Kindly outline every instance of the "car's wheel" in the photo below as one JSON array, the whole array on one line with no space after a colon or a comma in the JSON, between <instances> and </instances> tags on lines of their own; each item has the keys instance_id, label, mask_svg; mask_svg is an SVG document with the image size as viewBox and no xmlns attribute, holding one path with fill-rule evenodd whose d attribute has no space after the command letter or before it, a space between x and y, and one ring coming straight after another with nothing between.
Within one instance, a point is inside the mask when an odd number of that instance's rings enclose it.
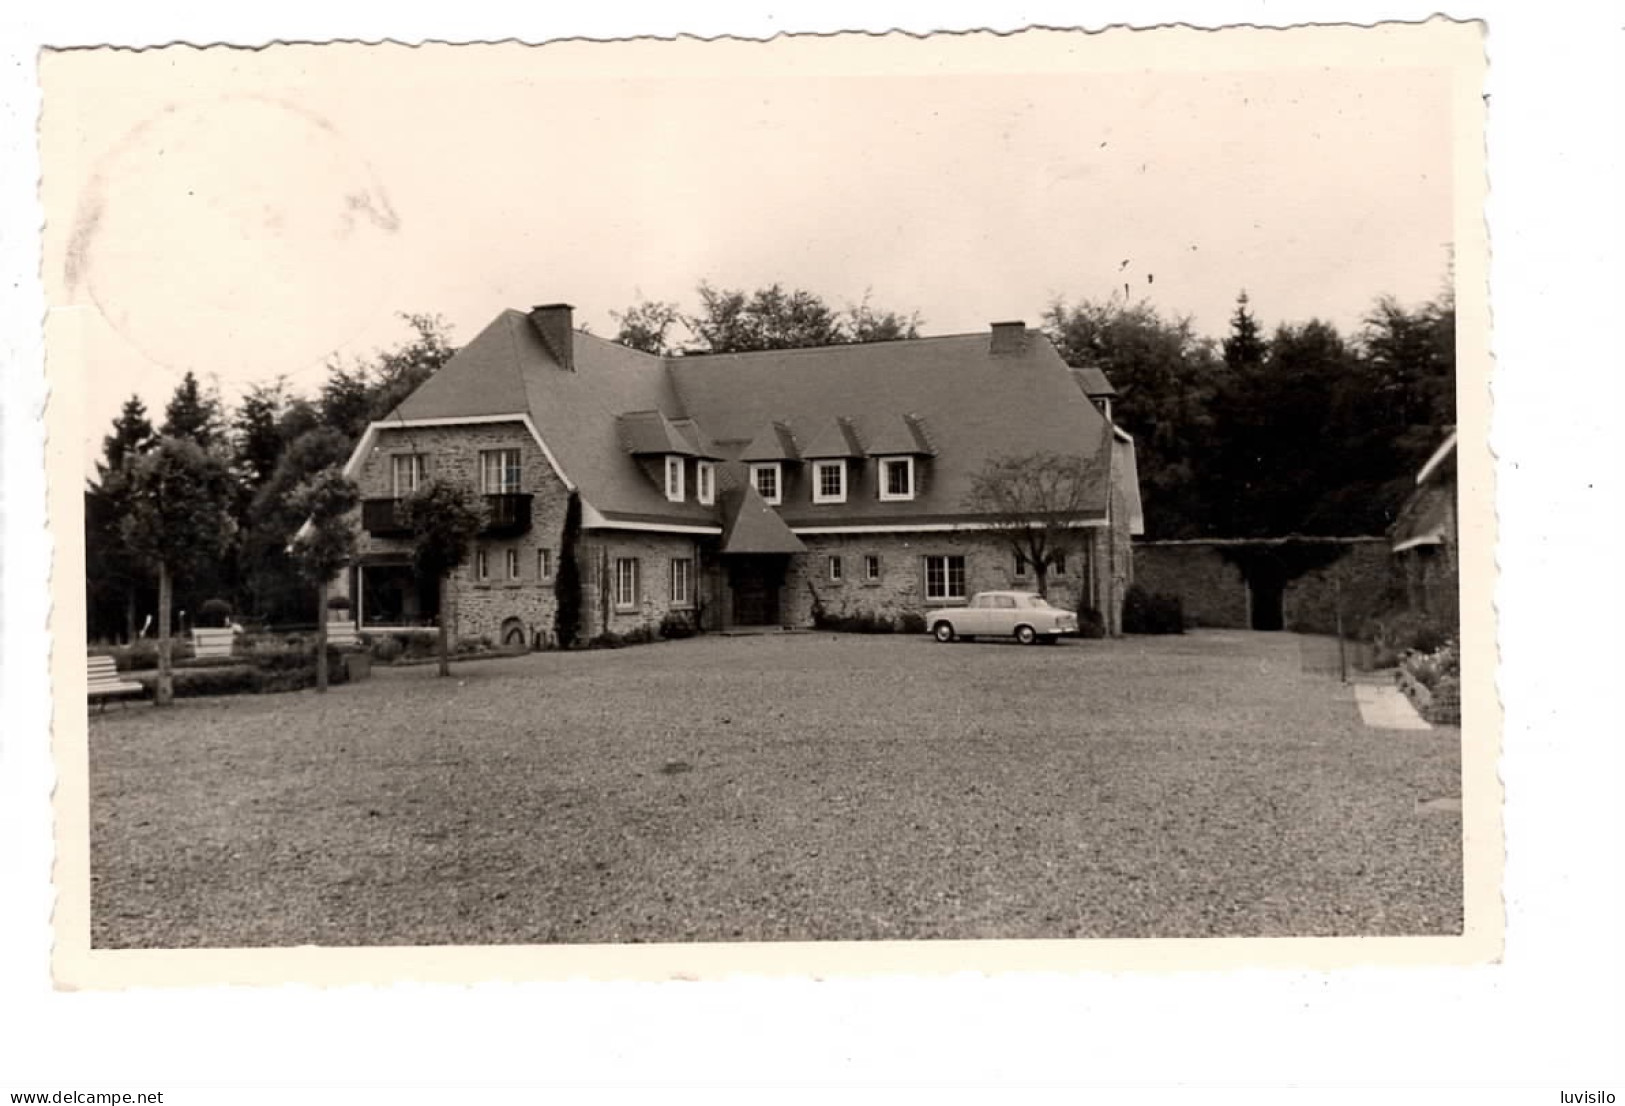
<instances>
[{"instance_id":1,"label":"car's wheel","mask_svg":"<svg viewBox=\"0 0 1625 1106\"><path fill-rule=\"evenodd\" d=\"M1025 625L1021 625L1016 628L1015 635L1016 639L1020 644L1027 645L1031 645L1037 641L1038 637L1035 631L1031 626Z\"/></svg>"},{"instance_id":2,"label":"car's wheel","mask_svg":"<svg viewBox=\"0 0 1625 1106\"><path fill-rule=\"evenodd\" d=\"M951 623L944 621L940 621L933 627L933 634L937 641L945 643L952 642L955 637L955 632Z\"/></svg>"}]
</instances>

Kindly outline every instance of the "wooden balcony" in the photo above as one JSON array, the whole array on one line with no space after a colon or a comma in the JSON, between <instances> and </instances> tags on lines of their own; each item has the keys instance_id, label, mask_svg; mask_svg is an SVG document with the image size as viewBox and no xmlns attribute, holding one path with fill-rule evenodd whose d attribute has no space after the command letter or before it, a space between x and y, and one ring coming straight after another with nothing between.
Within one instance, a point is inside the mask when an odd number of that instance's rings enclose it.
<instances>
[{"instance_id":1,"label":"wooden balcony","mask_svg":"<svg viewBox=\"0 0 1625 1106\"><path fill-rule=\"evenodd\" d=\"M362 501L362 526L372 537L395 538L410 536L412 530L403 523L400 509L403 500L391 498L371 498Z\"/></svg>"},{"instance_id":2,"label":"wooden balcony","mask_svg":"<svg viewBox=\"0 0 1625 1106\"><path fill-rule=\"evenodd\" d=\"M514 537L527 532L531 526L531 495L527 493L512 493L508 494L489 494L484 496L487 509L487 523L481 534L490 537Z\"/></svg>"}]
</instances>

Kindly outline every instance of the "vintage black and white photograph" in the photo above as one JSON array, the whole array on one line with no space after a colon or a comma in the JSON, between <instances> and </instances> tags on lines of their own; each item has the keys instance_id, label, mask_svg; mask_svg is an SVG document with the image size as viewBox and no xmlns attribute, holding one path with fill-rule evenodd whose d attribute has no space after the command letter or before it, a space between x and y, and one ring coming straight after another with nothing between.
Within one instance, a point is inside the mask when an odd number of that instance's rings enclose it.
<instances>
[{"instance_id":1,"label":"vintage black and white photograph","mask_svg":"<svg viewBox=\"0 0 1625 1106\"><path fill-rule=\"evenodd\" d=\"M59 594L73 593L57 710L85 775L58 796L83 829L66 833L59 935L92 951L483 946L601 947L1194 938L1422 938L1499 940L1495 703L1469 693L1493 667L1488 543L1479 29L1440 20L1362 30L1190 31L424 46L350 44L59 52L42 58L48 364L84 541L58 559Z\"/></svg>"}]
</instances>

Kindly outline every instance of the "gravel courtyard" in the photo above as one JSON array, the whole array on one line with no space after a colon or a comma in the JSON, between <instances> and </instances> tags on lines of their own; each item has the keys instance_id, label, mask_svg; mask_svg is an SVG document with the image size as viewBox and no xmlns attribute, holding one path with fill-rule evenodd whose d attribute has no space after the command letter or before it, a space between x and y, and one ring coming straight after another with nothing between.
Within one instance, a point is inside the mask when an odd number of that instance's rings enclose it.
<instances>
[{"instance_id":1,"label":"gravel courtyard","mask_svg":"<svg viewBox=\"0 0 1625 1106\"><path fill-rule=\"evenodd\" d=\"M1461 820L1447 799L1459 795L1460 731L1393 732L1362 726L1349 688L1301 663L1298 637L1202 631L1185 637L1065 642L1055 648L823 634L704 638L603 652L535 655L455 665L452 679L436 679L432 666L376 671L372 680L330 691L183 701L166 713L143 706L91 715L93 946L166 947L937 938L1445 934L1462 931Z\"/></svg>"}]
</instances>

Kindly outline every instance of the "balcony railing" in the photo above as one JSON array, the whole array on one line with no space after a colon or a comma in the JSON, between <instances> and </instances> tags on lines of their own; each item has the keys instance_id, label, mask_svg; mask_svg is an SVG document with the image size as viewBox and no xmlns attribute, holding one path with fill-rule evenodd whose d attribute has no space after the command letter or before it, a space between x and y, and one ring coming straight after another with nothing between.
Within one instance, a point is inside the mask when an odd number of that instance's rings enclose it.
<instances>
[{"instance_id":1,"label":"balcony railing","mask_svg":"<svg viewBox=\"0 0 1625 1106\"><path fill-rule=\"evenodd\" d=\"M374 537L400 537L409 536L412 530L403 523L400 508L403 500L391 498L364 499L362 506L362 524L364 529Z\"/></svg>"},{"instance_id":2,"label":"balcony railing","mask_svg":"<svg viewBox=\"0 0 1625 1106\"><path fill-rule=\"evenodd\" d=\"M484 496L487 512L487 522L481 533L487 537L514 537L527 532L531 526L531 495L523 493L489 494ZM362 504L362 526L373 537L394 538L410 536L411 530L402 519L402 500L391 498L365 499Z\"/></svg>"},{"instance_id":3,"label":"balcony railing","mask_svg":"<svg viewBox=\"0 0 1625 1106\"><path fill-rule=\"evenodd\" d=\"M485 496L488 515L487 524L482 533L492 537L512 537L525 533L531 527L531 495L522 493L490 494Z\"/></svg>"}]
</instances>

